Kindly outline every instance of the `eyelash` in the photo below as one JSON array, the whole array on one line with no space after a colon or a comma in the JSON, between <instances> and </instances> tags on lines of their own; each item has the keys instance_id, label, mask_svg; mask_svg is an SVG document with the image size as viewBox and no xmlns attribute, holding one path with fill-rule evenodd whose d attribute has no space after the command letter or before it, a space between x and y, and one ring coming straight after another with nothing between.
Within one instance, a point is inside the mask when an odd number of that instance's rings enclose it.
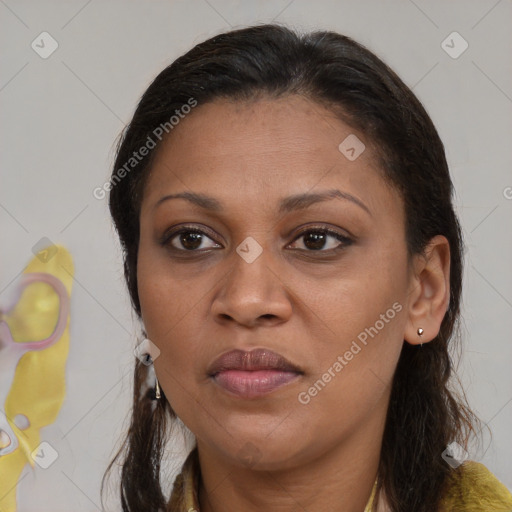
<instances>
[{"instance_id":1,"label":"eyelash","mask_svg":"<svg viewBox=\"0 0 512 512\"><path fill-rule=\"evenodd\" d=\"M313 226L314 227L309 227L298 234L291 243L295 242L306 235L312 233L319 233L331 236L337 239L341 244L337 247L326 250L320 249L316 250L298 249L300 251L308 253L332 254L341 251L346 247L353 243L353 239L327 227ZM179 235L185 233L195 233L204 235L216 243L207 231L195 227L183 226L179 230L167 232L163 235L159 241L161 246L166 247L175 252L182 253L199 253L208 251L215 248L186 250L188 249L179 249L171 245L172 240Z\"/></svg>"}]
</instances>

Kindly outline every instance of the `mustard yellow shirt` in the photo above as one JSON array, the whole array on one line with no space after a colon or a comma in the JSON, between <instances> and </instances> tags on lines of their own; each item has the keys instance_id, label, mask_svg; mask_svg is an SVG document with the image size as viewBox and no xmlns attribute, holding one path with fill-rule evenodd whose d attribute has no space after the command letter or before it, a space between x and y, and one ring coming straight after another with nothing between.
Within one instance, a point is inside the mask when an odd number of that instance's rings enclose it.
<instances>
[{"instance_id":1,"label":"mustard yellow shirt","mask_svg":"<svg viewBox=\"0 0 512 512\"><path fill-rule=\"evenodd\" d=\"M450 474L446 491L444 495L438 512L512 512L512 495L504 485L482 464L474 461L466 461ZM200 512L198 494L199 479L200 471L197 448L193 448L183 465L181 473L175 479L168 510L172 512ZM377 482L375 482L370 498L363 512L370 512L376 494Z\"/></svg>"}]
</instances>

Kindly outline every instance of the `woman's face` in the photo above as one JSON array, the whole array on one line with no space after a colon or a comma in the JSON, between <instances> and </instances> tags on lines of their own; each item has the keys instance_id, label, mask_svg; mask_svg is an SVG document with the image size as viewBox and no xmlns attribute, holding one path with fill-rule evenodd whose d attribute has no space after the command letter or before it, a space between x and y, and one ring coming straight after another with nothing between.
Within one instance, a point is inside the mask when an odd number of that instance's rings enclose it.
<instances>
[{"instance_id":1,"label":"woman's face","mask_svg":"<svg viewBox=\"0 0 512 512\"><path fill-rule=\"evenodd\" d=\"M146 185L141 208L137 277L142 316L148 337L161 351L154 365L161 387L174 410L205 448L238 464L248 460L262 468L286 468L315 458L361 432L382 434L394 370L403 344L411 282L407 256L403 205L399 194L382 179L369 141L321 106L297 95L275 100L263 99L249 103L218 101L198 106L174 128L159 150ZM261 373L261 379L246 380L236 370L223 380L208 374L214 360L233 349L247 350L265 348L281 355L301 370L299 374L282 373L285 384L268 390L260 387L278 372ZM183 198L163 199L173 194L195 194L211 198L194 201ZM221 385L224 381L239 386L239 394ZM173 235L183 227L189 232Z\"/></svg>"}]
</instances>

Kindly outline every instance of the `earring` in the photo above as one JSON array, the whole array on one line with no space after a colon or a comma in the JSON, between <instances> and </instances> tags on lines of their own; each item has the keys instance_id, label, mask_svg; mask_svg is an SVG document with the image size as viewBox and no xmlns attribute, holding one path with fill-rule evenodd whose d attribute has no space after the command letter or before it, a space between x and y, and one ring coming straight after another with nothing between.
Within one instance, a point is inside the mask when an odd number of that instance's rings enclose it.
<instances>
[{"instance_id":1,"label":"earring","mask_svg":"<svg viewBox=\"0 0 512 512\"><path fill-rule=\"evenodd\" d=\"M423 335L424 331L422 328L418 328L417 331L418 336L422 337L421 336ZM420 347L422 347L423 343L422 344L421 342Z\"/></svg>"},{"instance_id":2,"label":"earring","mask_svg":"<svg viewBox=\"0 0 512 512\"><path fill-rule=\"evenodd\" d=\"M158 379L156 377L155 382L156 380L155 387L155 398L156 400L160 399L161 395Z\"/></svg>"}]
</instances>

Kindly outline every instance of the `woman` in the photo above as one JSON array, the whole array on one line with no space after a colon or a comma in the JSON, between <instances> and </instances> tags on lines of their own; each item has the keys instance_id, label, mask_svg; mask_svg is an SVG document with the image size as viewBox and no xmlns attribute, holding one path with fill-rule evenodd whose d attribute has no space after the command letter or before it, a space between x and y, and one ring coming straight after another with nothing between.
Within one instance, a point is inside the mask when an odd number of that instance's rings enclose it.
<instances>
[{"instance_id":1,"label":"woman","mask_svg":"<svg viewBox=\"0 0 512 512\"><path fill-rule=\"evenodd\" d=\"M122 469L121 496L124 511L326 510L363 511L512 510L512 495L483 465L467 460L464 451L479 421L447 385L453 369L448 349L457 328L462 279L462 239L452 202L452 186L441 140L421 104L393 71L368 50L347 37L329 31L300 35L282 26L264 25L221 34L198 45L161 72L145 92L120 142L110 184L110 210L123 247L125 275L133 306L143 325L145 351L154 359L136 360L132 422L126 439ZM171 491L160 486L160 466L170 427L178 416L197 439Z\"/></svg>"}]
</instances>

